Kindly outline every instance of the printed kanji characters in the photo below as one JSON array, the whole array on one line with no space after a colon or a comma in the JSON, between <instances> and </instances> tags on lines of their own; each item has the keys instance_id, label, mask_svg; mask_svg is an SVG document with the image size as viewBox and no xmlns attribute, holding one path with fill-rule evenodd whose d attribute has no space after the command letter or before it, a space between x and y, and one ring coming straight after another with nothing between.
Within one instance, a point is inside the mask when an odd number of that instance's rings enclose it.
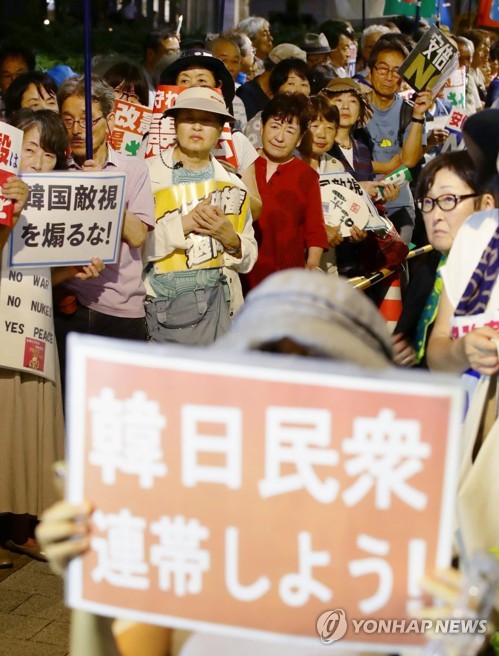
<instances>
[{"instance_id":1,"label":"printed kanji characters","mask_svg":"<svg viewBox=\"0 0 499 656\"><path fill-rule=\"evenodd\" d=\"M162 461L161 430L166 424L166 418L159 413L158 402L148 400L144 392L137 391L130 399L120 400L115 398L113 390L104 387L98 397L91 398L89 404L92 416L92 449L89 455L89 463L102 468L102 481L107 484L114 483L117 471L138 476L140 486L147 489L152 487L155 477L167 475L167 467Z\"/></svg>"},{"instance_id":2,"label":"printed kanji characters","mask_svg":"<svg viewBox=\"0 0 499 656\"><path fill-rule=\"evenodd\" d=\"M393 410L382 409L377 417L357 417L354 421L353 436L343 441L343 450L346 455L353 456L345 463L345 469L348 475L358 479L341 494L346 504L352 507L374 488L376 509L388 509L391 505L391 499L393 494L414 509L421 510L426 507L427 499L426 494L409 485L406 481L423 469L422 461L429 458L431 451L429 444L420 441L421 427L419 421L396 419Z\"/></svg>"},{"instance_id":3,"label":"printed kanji characters","mask_svg":"<svg viewBox=\"0 0 499 656\"><path fill-rule=\"evenodd\" d=\"M66 227L64 223L57 222L55 223L47 223L45 227L42 232L43 239L42 242L42 247L52 247L59 248L64 245L65 231Z\"/></svg>"},{"instance_id":4,"label":"printed kanji characters","mask_svg":"<svg viewBox=\"0 0 499 656\"><path fill-rule=\"evenodd\" d=\"M150 584L148 577L149 568L146 561L145 540L146 519L134 516L126 508L115 514L107 514L98 510L93 513L93 520L98 530L106 535L101 537L95 536L91 538L91 544L98 557L98 562L92 573L93 581L100 582L105 580L114 586L142 590L149 588Z\"/></svg>"},{"instance_id":5,"label":"printed kanji characters","mask_svg":"<svg viewBox=\"0 0 499 656\"><path fill-rule=\"evenodd\" d=\"M71 209L71 192L72 190L70 185L49 185L48 192L48 210L54 210L56 209L70 211Z\"/></svg>"},{"instance_id":6,"label":"printed kanji characters","mask_svg":"<svg viewBox=\"0 0 499 656\"><path fill-rule=\"evenodd\" d=\"M238 408L205 406L201 405L185 404L182 408L182 483L188 487L193 487L200 482L218 483L237 490L241 485L242 449L242 422L241 413ZM224 463L215 465L201 464L201 456L208 454L218 454L223 457ZM199 430L202 425L213 425L213 432Z\"/></svg>"},{"instance_id":7,"label":"printed kanji characters","mask_svg":"<svg viewBox=\"0 0 499 656\"><path fill-rule=\"evenodd\" d=\"M151 563L159 568L159 586L161 590L172 590L176 596L181 596L199 594L202 590L203 574L209 570L210 564L210 553L205 549L201 548L200 543L206 541L209 537L209 530L194 518L188 520L179 515L172 518L168 516L163 516L151 525L151 533L159 537L159 543L151 546Z\"/></svg>"},{"instance_id":8,"label":"printed kanji characters","mask_svg":"<svg viewBox=\"0 0 499 656\"><path fill-rule=\"evenodd\" d=\"M331 415L328 410L318 409L279 407L268 407L266 417L265 478L259 482L259 491L264 498L305 488L310 495L322 503L328 503L334 500L338 494L339 484L333 477L327 477L322 481L314 470L315 466L332 466L338 464L339 456L336 450L329 448L331 437ZM283 474L283 468L293 465L295 472Z\"/></svg>"},{"instance_id":9,"label":"printed kanji characters","mask_svg":"<svg viewBox=\"0 0 499 656\"><path fill-rule=\"evenodd\" d=\"M95 201L98 191L94 185L80 185L75 189L74 206L73 210L95 210Z\"/></svg>"},{"instance_id":10,"label":"printed kanji characters","mask_svg":"<svg viewBox=\"0 0 499 656\"><path fill-rule=\"evenodd\" d=\"M35 183L29 187L29 194L28 199L26 204L26 208L32 207L39 210L44 208L45 204L45 186Z\"/></svg>"}]
</instances>

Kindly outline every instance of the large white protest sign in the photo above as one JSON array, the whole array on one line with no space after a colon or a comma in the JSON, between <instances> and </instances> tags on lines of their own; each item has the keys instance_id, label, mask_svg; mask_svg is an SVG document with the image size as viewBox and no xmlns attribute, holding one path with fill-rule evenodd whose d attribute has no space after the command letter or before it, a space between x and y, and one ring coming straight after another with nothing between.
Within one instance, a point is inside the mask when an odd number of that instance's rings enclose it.
<instances>
[{"instance_id":1,"label":"large white protest sign","mask_svg":"<svg viewBox=\"0 0 499 656\"><path fill-rule=\"evenodd\" d=\"M22 176L31 189L27 204L13 231L9 249L9 266L28 267L74 265L85 265L94 257L99 257L106 263L114 263L118 260L123 217L125 209L125 192L126 174L105 172L91 173L58 172L47 174L31 174Z\"/></svg>"},{"instance_id":2,"label":"large white protest sign","mask_svg":"<svg viewBox=\"0 0 499 656\"><path fill-rule=\"evenodd\" d=\"M321 647L316 620L328 609L342 608L351 623L340 644L363 652L406 653L423 641L420 632L355 632L352 620L403 618L426 601L418 585L424 572L448 565L452 556L453 518L460 447L458 435L462 412L462 392L457 380L391 370L381 374L305 358L287 358L254 353L245 355L134 343L72 334L69 338L69 501L74 504L90 498L94 507L89 552L71 563L66 597L72 607L121 618L174 627Z\"/></svg>"}]
</instances>

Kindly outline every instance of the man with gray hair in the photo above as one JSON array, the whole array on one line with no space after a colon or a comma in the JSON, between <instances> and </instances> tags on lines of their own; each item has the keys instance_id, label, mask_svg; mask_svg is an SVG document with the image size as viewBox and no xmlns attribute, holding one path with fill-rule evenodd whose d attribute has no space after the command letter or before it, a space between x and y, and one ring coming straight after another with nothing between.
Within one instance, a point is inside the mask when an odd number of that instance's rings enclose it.
<instances>
[{"instance_id":1,"label":"man with gray hair","mask_svg":"<svg viewBox=\"0 0 499 656\"><path fill-rule=\"evenodd\" d=\"M260 75L264 70L263 62L272 49L273 45L273 39L270 30L269 22L264 17L250 16L240 21L237 27L238 30L247 34L251 40L255 49L255 60L257 65L256 74Z\"/></svg>"},{"instance_id":2,"label":"man with gray hair","mask_svg":"<svg viewBox=\"0 0 499 656\"><path fill-rule=\"evenodd\" d=\"M380 37L393 31L388 26L379 24L373 24L364 29L360 38L360 49L363 61L364 61L364 69L357 71L357 75L367 77L369 70L367 64L369 57L374 46Z\"/></svg>"},{"instance_id":3,"label":"man with gray hair","mask_svg":"<svg viewBox=\"0 0 499 656\"><path fill-rule=\"evenodd\" d=\"M474 56L475 46L471 40L463 36L456 36L454 39L458 48L459 58L459 66L466 68L466 88L465 105L467 113L470 115L482 109L483 105L475 78L470 73L472 62Z\"/></svg>"},{"instance_id":4,"label":"man with gray hair","mask_svg":"<svg viewBox=\"0 0 499 656\"><path fill-rule=\"evenodd\" d=\"M71 151L68 169L72 170L95 171L107 170L127 173L122 239L118 262L107 265L98 278L81 281L74 279L66 284L68 291L75 296L78 303L76 311L71 314L58 313L55 317L55 323L62 374L64 374L65 350L65 337L70 332L76 332L131 339L146 339L144 302L145 290L142 280L142 264L140 250L149 230L154 227L154 205L147 166L143 160L125 156L111 148L107 142L108 135L112 132L115 122L113 89L101 78L94 75L91 83L92 106L92 116L87 118L85 108L85 81L83 75L68 79L59 87L58 98L62 119L69 135ZM91 159L87 159L85 137L86 122L91 120L93 154Z\"/></svg>"}]
</instances>

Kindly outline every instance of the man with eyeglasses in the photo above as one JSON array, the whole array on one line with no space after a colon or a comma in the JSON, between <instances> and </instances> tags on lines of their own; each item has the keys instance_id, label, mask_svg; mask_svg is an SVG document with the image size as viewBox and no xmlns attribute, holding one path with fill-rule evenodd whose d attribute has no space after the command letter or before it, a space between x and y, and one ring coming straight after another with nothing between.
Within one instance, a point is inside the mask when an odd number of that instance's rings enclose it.
<instances>
[{"instance_id":1,"label":"man with eyeglasses","mask_svg":"<svg viewBox=\"0 0 499 656\"><path fill-rule=\"evenodd\" d=\"M71 152L68 169L73 170L94 171L107 170L123 172L127 174L122 239L118 262L107 265L98 278L83 281L73 280L65 285L76 298L79 306L73 314L57 313L55 319L56 333L62 370L64 374L65 348L65 339L69 331L130 339L145 340L146 336L144 304L145 290L142 280L141 248L149 230L154 228L154 205L147 166L143 160L125 156L112 149L107 142L107 136L112 132L115 119L113 89L98 76L92 76L92 116L87 118L85 111L85 81L83 75L66 80L58 90L58 99L62 119L69 135ZM88 119L92 124L93 158L87 161L85 138L85 128ZM93 218L89 210L89 221Z\"/></svg>"},{"instance_id":2,"label":"man with eyeglasses","mask_svg":"<svg viewBox=\"0 0 499 656\"><path fill-rule=\"evenodd\" d=\"M399 166L404 164L410 168L416 166L423 156L423 147L426 143L425 126L425 114L434 103L430 92L423 92L417 95L412 108L398 94L402 81L398 73L399 68L409 53L405 45L400 41L390 35L378 40L371 53L368 63L372 88L371 101L373 116L366 127L370 137L374 172L384 177ZM408 244L411 240L415 219L414 202L409 185L405 185L396 199L387 204L388 214L402 238ZM406 126L403 119L405 114L409 114Z\"/></svg>"}]
</instances>

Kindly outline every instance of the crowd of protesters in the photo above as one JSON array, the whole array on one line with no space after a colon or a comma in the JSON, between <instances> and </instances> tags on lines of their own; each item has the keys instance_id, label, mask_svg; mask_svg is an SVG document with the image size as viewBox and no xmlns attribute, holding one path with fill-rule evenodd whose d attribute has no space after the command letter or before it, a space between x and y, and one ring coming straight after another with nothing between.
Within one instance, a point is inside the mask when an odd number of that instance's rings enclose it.
<instances>
[{"instance_id":1,"label":"crowd of protesters","mask_svg":"<svg viewBox=\"0 0 499 656\"><path fill-rule=\"evenodd\" d=\"M274 44L268 20L251 16L229 31L186 45L173 28L150 34L145 42L143 66L105 53L95 58L91 83L92 117L85 115L85 79L62 64L47 72L37 71L34 54L23 44L9 43L0 47L0 86L3 120L24 131L19 175L3 184L2 194L13 201L16 221L29 195L21 174L57 170L97 173L102 170L127 173L125 205L118 260L104 267L98 251L86 266L52 268L54 332L57 340L55 381L0 366L2 457L0 461L0 538L6 549L45 560L34 533L38 517L55 499L48 483L51 463L64 458L63 394L66 368L66 338L70 331L133 340L208 346L220 339L234 348L239 334L230 335L234 315L238 329L250 331L251 314L243 309L246 294L258 300L260 285L273 274L274 285L305 285L300 278L279 277L279 272L297 268L312 271L318 291L324 286L319 278L364 276L387 263L382 242L366 227L352 226L348 234L325 223L320 184L328 174L348 172L385 222L403 258L410 247L433 246L405 268L401 315L391 337L372 306L382 355L359 357L359 353L317 344L316 353L369 366L425 367L461 374L496 376L499 369L497 318L498 176L495 162L499 151L499 43L491 32L479 28L448 36L457 46L466 81L466 112L470 126L464 150L439 153L450 132L441 127L430 128L435 117L449 116L453 107L427 90L411 95L398 70L428 26L422 23L406 35L394 22L368 26L359 37L347 22L330 20L295 43ZM115 102L122 100L153 108L158 84L181 87L174 105L164 113L174 120L175 142L153 157L129 156L114 150L109 141L115 122ZM212 182L230 184L241 201L238 221L230 220L226 204L212 191L186 209L181 205L161 214L158 193ZM218 157L216 146L227 123L231 126L236 165ZM294 339L278 316L267 324L281 352L290 352L281 340ZM403 164L412 171L413 183L400 186L381 180ZM75 518L68 509L49 514L49 523ZM84 128L91 122L92 156L87 156ZM268 307L251 325L255 333L264 328ZM0 247L9 243L10 229L0 226ZM61 561L85 548L72 542ZM251 334L248 340L260 344L271 340ZM371 298L381 305L383 297L373 289ZM2 276L10 267L3 258ZM46 545L51 548L50 525ZM9 565L5 551L1 564Z\"/></svg>"}]
</instances>

